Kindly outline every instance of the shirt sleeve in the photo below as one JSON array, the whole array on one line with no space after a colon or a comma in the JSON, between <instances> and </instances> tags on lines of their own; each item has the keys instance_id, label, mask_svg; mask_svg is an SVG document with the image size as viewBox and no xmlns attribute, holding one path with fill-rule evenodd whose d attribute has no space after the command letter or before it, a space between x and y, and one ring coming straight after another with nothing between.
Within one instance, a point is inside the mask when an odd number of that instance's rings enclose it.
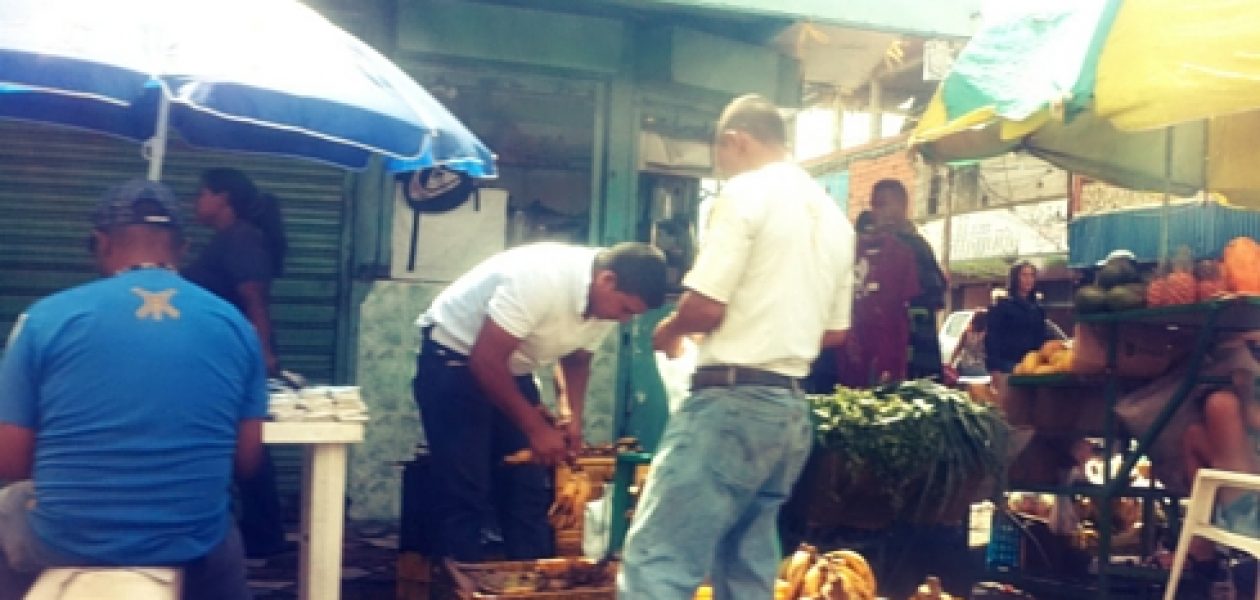
<instances>
[{"instance_id":1,"label":"shirt sleeve","mask_svg":"<svg viewBox=\"0 0 1260 600\"><path fill-rule=\"evenodd\" d=\"M267 386L265 365L262 356L260 343L256 333L251 326L245 323L242 327L240 334L246 346L248 366L244 383L244 397L241 408L240 420L257 419L263 419L267 417L269 408L269 392Z\"/></svg>"},{"instance_id":2,"label":"shirt sleeve","mask_svg":"<svg viewBox=\"0 0 1260 600\"><path fill-rule=\"evenodd\" d=\"M837 281L835 297L826 326L827 331L838 331L850 329L851 323L851 316L854 293L854 267L856 256L856 236L849 228L845 230L844 241L842 242L841 259L842 270Z\"/></svg>"},{"instance_id":3,"label":"shirt sleeve","mask_svg":"<svg viewBox=\"0 0 1260 600\"><path fill-rule=\"evenodd\" d=\"M985 339L986 361L987 366L990 370L1009 371L1018 363L1019 357L1012 359L1009 347L1009 300L1001 300L988 311L988 320Z\"/></svg>"},{"instance_id":4,"label":"shirt sleeve","mask_svg":"<svg viewBox=\"0 0 1260 600\"><path fill-rule=\"evenodd\" d=\"M760 207L759 198L737 192L736 186L730 185L728 190L714 200L701 241L700 249L694 265L683 280L683 286L717 302L728 303L742 277L756 234Z\"/></svg>"},{"instance_id":5,"label":"shirt sleeve","mask_svg":"<svg viewBox=\"0 0 1260 600\"><path fill-rule=\"evenodd\" d=\"M913 250L906 246L902 245L904 251L901 255L903 258L901 271L903 278L903 297L907 302L919 296L923 291L920 285L919 268Z\"/></svg>"},{"instance_id":6,"label":"shirt sleeve","mask_svg":"<svg viewBox=\"0 0 1260 600\"><path fill-rule=\"evenodd\" d=\"M516 338L523 339L534 331L548 308L548 300L551 294L536 283L530 286L529 277L523 274L515 274L509 276L496 288L489 301L487 315L500 327Z\"/></svg>"},{"instance_id":7,"label":"shirt sleeve","mask_svg":"<svg viewBox=\"0 0 1260 600\"><path fill-rule=\"evenodd\" d=\"M915 297L917 304L926 308L936 309L944 307L944 296L946 285L944 275L929 243L915 231L900 234L901 239L911 248L914 254L917 266L919 285L919 295Z\"/></svg>"},{"instance_id":8,"label":"shirt sleeve","mask_svg":"<svg viewBox=\"0 0 1260 600\"><path fill-rule=\"evenodd\" d=\"M618 327L618 324L614 323L609 323L607 327L603 328L601 332L594 335L589 342L582 347L582 349L594 354L601 348L608 335Z\"/></svg>"},{"instance_id":9,"label":"shirt sleeve","mask_svg":"<svg viewBox=\"0 0 1260 600\"><path fill-rule=\"evenodd\" d=\"M15 324L2 359L0 359L0 423L5 423L29 429L36 429L38 422L38 386L39 360L35 340L36 336L30 329L27 314L22 314Z\"/></svg>"}]
</instances>

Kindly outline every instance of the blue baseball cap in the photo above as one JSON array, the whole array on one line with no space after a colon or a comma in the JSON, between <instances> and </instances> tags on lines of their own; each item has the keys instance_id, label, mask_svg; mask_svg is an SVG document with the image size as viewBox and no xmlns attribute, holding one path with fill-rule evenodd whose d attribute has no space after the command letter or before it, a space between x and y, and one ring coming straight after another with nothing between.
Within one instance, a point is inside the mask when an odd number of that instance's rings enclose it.
<instances>
[{"instance_id":1,"label":"blue baseball cap","mask_svg":"<svg viewBox=\"0 0 1260 600\"><path fill-rule=\"evenodd\" d=\"M137 178L112 186L100 197L92 214L91 220L94 227L101 229L131 225L147 225L167 227L178 229L182 227L176 195L163 183Z\"/></svg>"}]
</instances>

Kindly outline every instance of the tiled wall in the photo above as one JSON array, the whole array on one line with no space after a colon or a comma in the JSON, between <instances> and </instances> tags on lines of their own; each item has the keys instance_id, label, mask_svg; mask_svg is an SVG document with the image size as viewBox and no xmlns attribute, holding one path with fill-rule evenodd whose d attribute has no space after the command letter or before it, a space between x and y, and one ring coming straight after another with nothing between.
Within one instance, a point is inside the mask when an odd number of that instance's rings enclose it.
<instances>
[{"instance_id":1,"label":"tiled wall","mask_svg":"<svg viewBox=\"0 0 1260 600\"><path fill-rule=\"evenodd\" d=\"M416 444L422 437L418 414L410 391L419 336L413 322L445 285L439 284L387 281L374 282L360 308L356 380L369 407L371 420L367 426L364 442L352 448L348 477L349 517L356 519L395 519L400 513L401 470L396 464L410 459Z\"/></svg>"},{"instance_id":2,"label":"tiled wall","mask_svg":"<svg viewBox=\"0 0 1260 600\"><path fill-rule=\"evenodd\" d=\"M366 520L394 520L400 516L401 469L397 464L411 458L415 446L423 437L411 391L419 335L413 321L447 284L394 281L374 281L360 308L356 380L369 407L371 417L363 443L352 448L348 476L349 518ZM612 440L617 336L611 335L596 358L589 387L585 423L586 438L591 443L604 443ZM550 389L550 381L544 381L544 393Z\"/></svg>"}]
</instances>

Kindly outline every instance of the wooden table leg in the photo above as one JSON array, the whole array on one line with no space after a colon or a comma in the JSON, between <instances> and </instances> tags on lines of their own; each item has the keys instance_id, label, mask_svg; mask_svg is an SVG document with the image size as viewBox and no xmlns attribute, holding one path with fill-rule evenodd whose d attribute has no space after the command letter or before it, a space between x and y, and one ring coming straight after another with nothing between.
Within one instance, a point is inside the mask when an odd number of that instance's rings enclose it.
<instances>
[{"instance_id":1,"label":"wooden table leg","mask_svg":"<svg viewBox=\"0 0 1260 600\"><path fill-rule=\"evenodd\" d=\"M299 597L304 600L336 600L340 598L347 452L345 444L317 444L308 447L303 479L303 515L302 519L303 541L299 579Z\"/></svg>"},{"instance_id":2,"label":"wooden table leg","mask_svg":"<svg viewBox=\"0 0 1260 600\"><path fill-rule=\"evenodd\" d=\"M297 567L298 599L303 600L310 599L311 568L310 535L311 525L312 475L314 454L312 446L302 446L303 455L300 488L300 500L299 559Z\"/></svg>"}]
</instances>

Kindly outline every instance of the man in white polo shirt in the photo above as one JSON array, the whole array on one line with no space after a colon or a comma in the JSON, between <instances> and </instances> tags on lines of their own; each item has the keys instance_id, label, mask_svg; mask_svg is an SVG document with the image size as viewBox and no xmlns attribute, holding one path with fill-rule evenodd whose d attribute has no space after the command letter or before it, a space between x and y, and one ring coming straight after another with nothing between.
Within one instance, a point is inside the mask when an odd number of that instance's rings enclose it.
<instances>
[{"instance_id":1,"label":"man in white polo shirt","mask_svg":"<svg viewBox=\"0 0 1260 600\"><path fill-rule=\"evenodd\" d=\"M413 388L430 450L437 495L434 504L443 554L462 561L484 561L483 528L497 516L507 559L529 559L551 555L553 541L546 514L552 499L548 467L572 458L581 446L583 406L593 352L616 325L663 303L666 283L665 257L658 249L642 243L624 243L605 249L543 243L514 248L487 259L446 288L417 320L423 338ZM559 427L549 422L538 408L539 394L531 373L557 362L557 404L561 418ZM504 466L502 458L524 448L531 448L535 464Z\"/></svg>"},{"instance_id":2,"label":"man in white polo shirt","mask_svg":"<svg viewBox=\"0 0 1260 600\"><path fill-rule=\"evenodd\" d=\"M807 403L799 384L822 347L840 344L849 325L854 243L853 228L828 195L806 172L789 161L783 120L773 105L758 96L744 96L730 103L719 120L715 145L716 167L728 180L713 203L695 264L684 280L685 291L675 311L658 325L653 346L673 356L683 336L703 334L691 395L671 418L656 455L627 540L618 584L619 599L688 600L707 574L712 578L715 599L771 599L779 560L776 517L806 461L813 437Z\"/></svg>"}]
</instances>

